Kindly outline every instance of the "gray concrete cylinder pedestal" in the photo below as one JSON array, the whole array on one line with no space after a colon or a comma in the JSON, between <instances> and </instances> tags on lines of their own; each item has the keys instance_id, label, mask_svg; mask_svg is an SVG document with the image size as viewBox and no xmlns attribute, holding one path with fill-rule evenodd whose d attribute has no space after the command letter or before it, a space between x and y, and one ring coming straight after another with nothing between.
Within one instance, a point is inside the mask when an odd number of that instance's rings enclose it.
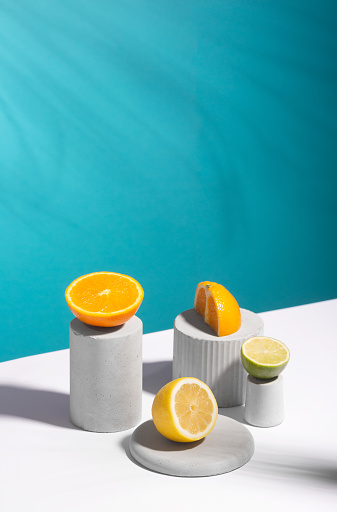
<instances>
[{"instance_id":1,"label":"gray concrete cylinder pedestal","mask_svg":"<svg viewBox=\"0 0 337 512\"><path fill-rule=\"evenodd\" d=\"M141 420L142 408L142 336L143 328L142 321L135 316L121 326L108 328L87 325L76 318L71 321L70 326L70 418L73 424L85 430L96 432L116 432L126 430L134 426Z\"/></svg>"},{"instance_id":2,"label":"gray concrete cylinder pedestal","mask_svg":"<svg viewBox=\"0 0 337 512\"><path fill-rule=\"evenodd\" d=\"M252 425L262 427L270 427L278 425L284 420L283 380L283 376L281 375L273 379L264 380L255 378L248 374L247 381L246 398L244 418L246 422Z\"/></svg>"}]
</instances>

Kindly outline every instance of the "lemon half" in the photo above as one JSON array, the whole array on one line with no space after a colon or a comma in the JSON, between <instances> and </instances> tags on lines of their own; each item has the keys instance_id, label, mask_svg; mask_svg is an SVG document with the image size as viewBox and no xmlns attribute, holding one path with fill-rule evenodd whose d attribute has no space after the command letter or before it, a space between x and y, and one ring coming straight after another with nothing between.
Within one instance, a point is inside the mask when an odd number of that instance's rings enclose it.
<instances>
[{"instance_id":1,"label":"lemon half","mask_svg":"<svg viewBox=\"0 0 337 512\"><path fill-rule=\"evenodd\" d=\"M196 378L190 377L183 377L170 382L160 389L154 399L152 410L152 415L154 423L157 429L162 435L171 440L179 442L192 442L203 438L209 434L215 425L218 415L218 408L216 400L210 388L203 382Z\"/></svg>"}]
</instances>

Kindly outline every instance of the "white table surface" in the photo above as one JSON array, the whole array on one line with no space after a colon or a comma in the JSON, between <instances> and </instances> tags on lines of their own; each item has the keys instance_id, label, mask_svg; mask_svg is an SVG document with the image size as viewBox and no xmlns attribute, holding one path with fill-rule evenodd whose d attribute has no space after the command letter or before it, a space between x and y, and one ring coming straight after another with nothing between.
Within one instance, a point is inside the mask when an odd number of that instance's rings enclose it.
<instances>
[{"instance_id":1,"label":"white table surface","mask_svg":"<svg viewBox=\"0 0 337 512\"><path fill-rule=\"evenodd\" d=\"M291 352L291 359L284 373L284 384L286 419L280 426L265 429L247 425L255 440L255 454L248 464L233 472L208 478L178 478L155 473L143 468L132 459L128 450L128 442L133 429L121 433L101 434L86 432L73 427L69 420L69 351L65 350L0 363L0 511L95 511L99 512L128 509L171 511L188 509L192 511L219 510L282 511L286 510L323 511L337 510L337 415L336 410L337 328L337 299L260 314L265 321L265 334L279 339L287 344ZM154 396L161 386L171 379L173 330L144 335L143 349L144 371L143 400L143 421L151 418L151 407ZM219 414L224 414L243 422L243 407L219 410Z\"/></svg>"}]
</instances>

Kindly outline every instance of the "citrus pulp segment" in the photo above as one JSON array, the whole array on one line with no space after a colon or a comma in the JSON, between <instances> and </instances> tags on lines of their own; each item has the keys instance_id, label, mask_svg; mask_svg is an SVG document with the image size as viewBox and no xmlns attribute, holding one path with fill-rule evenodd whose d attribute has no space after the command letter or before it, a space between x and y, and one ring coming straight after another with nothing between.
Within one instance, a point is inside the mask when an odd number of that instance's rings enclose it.
<instances>
[{"instance_id":1,"label":"citrus pulp segment","mask_svg":"<svg viewBox=\"0 0 337 512\"><path fill-rule=\"evenodd\" d=\"M158 431L165 437L173 441L180 442L191 442L199 440L203 438L210 433L216 422L218 414L218 408L215 397L209 387L203 382L198 379L191 377L184 377L172 381L167 384L159 391L155 397L152 408L152 415L154 423Z\"/></svg>"},{"instance_id":2,"label":"citrus pulp segment","mask_svg":"<svg viewBox=\"0 0 337 512\"><path fill-rule=\"evenodd\" d=\"M199 283L196 290L194 302L194 309L203 317L204 317L206 308L206 287L211 285L215 283L213 283L208 281L204 281L204 282Z\"/></svg>"},{"instance_id":3,"label":"citrus pulp segment","mask_svg":"<svg viewBox=\"0 0 337 512\"><path fill-rule=\"evenodd\" d=\"M94 272L96 273L87 274L76 279L67 287L65 294L66 300L69 307L73 314L82 321L90 325L109 327L121 325L131 318L137 311L143 299L144 293L140 284L132 277L117 273L111 272Z\"/></svg>"},{"instance_id":4,"label":"citrus pulp segment","mask_svg":"<svg viewBox=\"0 0 337 512\"><path fill-rule=\"evenodd\" d=\"M262 336L257 337L253 337L244 342L241 349L241 358L243 366L248 373L254 377L262 379L270 379L278 376L284 369L287 365L290 357L290 352L286 345L280 341L273 338Z\"/></svg>"},{"instance_id":5,"label":"citrus pulp segment","mask_svg":"<svg viewBox=\"0 0 337 512\"><path fill-rule=\"evenodd\" d=\"M194 309L203 317L205 321L219 337L229 335L238 331L241 325L241 313L240 308L236 300L233 296L224 286L213 282L205 281L198 284L195 295L194 305Z\"/></svg>"}]
</instances>

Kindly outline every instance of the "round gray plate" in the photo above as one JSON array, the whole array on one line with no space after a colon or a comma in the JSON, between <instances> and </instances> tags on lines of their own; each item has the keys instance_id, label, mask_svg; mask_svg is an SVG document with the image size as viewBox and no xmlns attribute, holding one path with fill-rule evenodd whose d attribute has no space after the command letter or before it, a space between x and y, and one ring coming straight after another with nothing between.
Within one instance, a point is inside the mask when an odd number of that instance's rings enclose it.
<instances>
[{"instance_id":1,"label":"round gray plate","mask_svg":"<svg viewBox=\"0 0 337 512\"><path fill-rule=\"evenodd\" d=\"M175 476L193 477L200 476L210 476L230 472L246 464L251 458L254 452L254 440L248 429L237 421L227 417L219 416L215 426L210 434L202 440L191 443L179 443L166 439L156 429L152 420L146 421L136 428L130 439L130 451L133 457L142 465L157 472Z\"/></svg>"}]
</instances>

